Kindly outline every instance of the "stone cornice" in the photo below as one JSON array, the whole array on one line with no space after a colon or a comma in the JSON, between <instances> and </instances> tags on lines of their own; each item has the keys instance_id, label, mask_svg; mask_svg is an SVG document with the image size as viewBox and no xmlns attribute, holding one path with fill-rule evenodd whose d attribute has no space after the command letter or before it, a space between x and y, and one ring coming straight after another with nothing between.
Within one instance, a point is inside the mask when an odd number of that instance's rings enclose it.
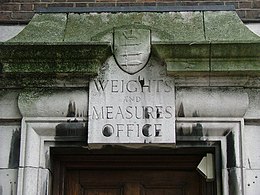
<instances>
[{"instance_id":1,"label":"stone cornice","mask_svg":"<svg viewBox=\"0 0 260 195\"><path fill-rule=\"evenodd\" d=\"M180 78L189 77L224 77L235 76L239 77L250 76L260 76L260 38L249 30L241 21L234 11L195 11L193 12L148 12L114 13L84 13L80 14L74 13L60 13L36 14L30 23L26 26L24 30L15 37L7 42L0 44L0 57L2 78L7 78L10 74L13 78L23 75L43 76L48 78L59 75L67 75L70 79L73 75L88 76L94 76L99 74L100 69L108 58L113 56L113 37L114 29L133 29L138 28L150 30L151 34L152 55L158 56L166 65L168 75Z\"/></svg>"},{"instance_id":2,"label":"stone cornice","mask_svg":"<svg viewBox=\"0 0 260 195\"><path fill-rule=\"evenodd\" d=\"M7 74L20 74L35 73L48 74L71 73L79 73L87 75L97 75L99 70L100 64L103 64L108 57L112 55L111 51L111 47L109 43L50 43L10 43L9 42L0 44L0 57L2 64L2 73Z\"/></svg>"},{"instance_id":3,"label":"stone cornice","mask_svg":"<svg viewBox=\"0 0 260 195\"><path fill-rule=\"evenodd\" d=\"M167 67L167 71L169 75L178 76L205 76L209 75L214 76L229 76L233 75L240 76L245 76L249 75L253 76L259 75L260 71L260 41L241 41L237 42L233 41L219 42L216 41L212 42L203 42L173 43L175 42L155 43L153 45L154 53L156 53L161 59L165 61Z\"/></svg>"}]
</instances>

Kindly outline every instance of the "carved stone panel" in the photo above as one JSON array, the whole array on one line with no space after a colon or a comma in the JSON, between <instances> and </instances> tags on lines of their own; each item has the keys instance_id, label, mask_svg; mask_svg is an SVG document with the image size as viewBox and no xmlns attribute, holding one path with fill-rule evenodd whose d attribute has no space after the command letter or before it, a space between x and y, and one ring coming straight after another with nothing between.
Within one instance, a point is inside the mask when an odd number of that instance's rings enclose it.
<instances>
[{"instance_id":1,"label":"carved stone panel","mask_svg":"<svg viewBox=\"0 0 260 195\"><path fill-rule=\"evenodd\" d=\"M89 96L89 111L88 140L88 144L109 144L132 143L175 143L175 95L174 82L173 78L167 77L165 67L159 62L151 58L144 69L134 74L129 74L119 68L112 56L104 66L102 71L99 76L95 78L90 82Z\"/></svg>"}]
</instances>

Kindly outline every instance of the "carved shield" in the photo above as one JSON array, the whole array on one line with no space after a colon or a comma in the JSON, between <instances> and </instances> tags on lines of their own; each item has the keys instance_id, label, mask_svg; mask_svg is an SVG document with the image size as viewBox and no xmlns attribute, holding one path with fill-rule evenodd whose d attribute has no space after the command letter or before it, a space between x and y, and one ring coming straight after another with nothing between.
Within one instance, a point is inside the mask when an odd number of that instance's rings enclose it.
<instances>
[{"instance_id":1,"label":"carved shield","mask_svg":"<svg viewBox=\"0 0 260 195\"><path fill-rule=\"evenodd\" d=\"M144 68L147 63L148 62L151 50L150 41L150 30L146 29L115 29L114 32L114 56L117 63L120 68L124 71L130 74L134 74L141 70L143 68Z\"/></svg>"}]
</instances>

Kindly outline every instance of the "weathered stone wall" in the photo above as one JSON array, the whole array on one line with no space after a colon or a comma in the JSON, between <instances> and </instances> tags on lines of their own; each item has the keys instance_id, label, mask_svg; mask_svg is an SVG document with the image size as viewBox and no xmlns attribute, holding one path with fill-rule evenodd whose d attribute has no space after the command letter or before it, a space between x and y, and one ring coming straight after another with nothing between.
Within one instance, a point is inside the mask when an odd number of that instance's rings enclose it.
<instances>
[{"instance_id":1,"label":"weathered stone wall","mask_svg":"<svg viewBox=\"0 0 260 195\"><path fill-rule=\"evenodd\" d=\"M244 148L244 160L246 172L245 176L246 194L251 195L255 195L259 193L260 179L259 181L260 175L260 157L259 153L260 143L260 125L257 119L259 119L260 117L260 111L259 96L260 90L258 89L248 89L247 92L249 96L249 101L250 103L246 114L245 115L245 124L243 144Z\"/></svg>"},{"instance_id":2,"label":"weathered stone wall","mask_svg":"<svg viewBox=\"0 0 260 195\"><path fill-rule=\"evenodd\" d=\"M1 89L0 92L0 144L1 142L0 151L0 195L15 193L16 195L17 181L18 170L19 162L20 144L21 120L21 116L20 112L18 108L18 104L17 100L18 98L19 90L7 90Z\"/></svg>"},{"instance_id":3,"label":"weathered stone wall","mask_svg":"<svg viewBox=\"0 0 260 195\"><path fill-rule=\"evenodd\" d=\"M215 0L187 0L183 1L177 0L38 0L34 1L30 0L0 0L0 23L8 23L27 22L31 19L34 14L34 11L39 8L54 7L95 7L106 6L110 7L121 6L186 6L209 5L234 5L240 17L245 21L260 21L260 0L221 0L223 1Z\"/></svg>"},{"instance_id":4,"label":"weathered stone wall","mask_svg":"<svg viewBox=\"0 0 260 195\"><path fill-rule=\"evenodd\" d=\"M30 194L51 194L48 189L51 184L50 157L50 148L56 146L77 147L86 146L86 138L89 101L102 104L95 96L89 97L91 90L89 83L96 75L103 76L109 65L107 59L113 60L109 45L102 45L104 49L102 53L97 45L93 44L78 46L71 43L85 42L89 43L92 34L95 40L111 41L113 36L106 36L110 29L109 25L116 22L108 22L108 17L101 18L107 22L94 23L95 28L86 28L85 23L79 22L79 18L90 17L83 14L71 14L72 20L65 22L64 18L68 18L67 13L57 17L61 21L62 29L57 25L53 26L53 16L42 16L49 18L48 22L37 21L38 16L11 42L7 42L5 50L0 50L4 60L1 67L0 102L0 195L11 194L25 195ZM196 48L185 47L174 45L156 44L156 41L174 40L188 41L222 40L234 40L235 36L237 42L248 40L255 44L260 42L258 37L247 30L237 18L234 23L228 18L227 23L221 22L220 30L214 13L208 19L214 20L203 20L207 14L197 13L192 12L188 18L182 17L173 23L168 23L170 17L166 18L164 22L157 22L164 31L169 30L169 35L176 34L175 40L171 36L159 36L161 32L148 22L155 22L155 19L142 21L149 25L154 34L153 50L151 64L167 70L167 74L174 84L174 91L168 98L176 109L175 116L172 120L176 122L177 147L210 146L218 142L221 148L217 156L219 163L218 168L218 193L225 195L258 195L260 186L260 168L259 155L260 141L259 137L260 121L260 92L259 55L258 46L248 55L248 47L244 45L245 52L239 52L238 46L231 54L227 44L218 50L220 65L225 66L222 73L210 74L211 69L201 69L201 74L197 74L195 65L203 63L208 67L213 64L212 55L206 55L205 60L201 60L203 53L197 53L196 44L187 44ZM59 65L64 65L65 69L43 69L37 57L40 53L42 57L40 62L49 65L54 61ZM198 25L196 33L191 15L200 19L198 24L206 22L209 37L205 36L205 25ZM79 58L85 60L81 64L84 69L76 75L75 63ZM19 45L15 45L17 40L21 42L29 42L39 43L39 48L29 44L21 49ZM100 58L96 63L95 70L89 69L91 59ZM183 68L190 59L191 63L179 72L173 66L180 62L179 68ZM231 69L236 66L240 67L238 74L232 74ZM164 72L147 65L145 67L161 74ZM69 44L59 45L50 45L58 41ZM140 85L144 86L144 79L138 78ZM55 29L46 32L43 23L50 29ZM187 69L192 75L188 76L184 74ZM119 18L130 26L124 17ZM91 30L102 30L91 34ZM123 142L124 146L129 147L129 143ZM70 27L72 31L63 30ZM117 84L113 86L117 92ZM179 142L187 142L181 146ZM79 37L77 33L85 34ZM81 48L91 48L87 51ZM80 51L76 56L74 51ZM162 64L162 58L167 60ZM69 36L62 36L66 32ZM113 14L111 18L118 17ZM236 30L241 30L239 35ZM213 47L209 51L215 51ZM239 62L244 66L238 66ZM226 17L231 15L222 14ZM92 20L81 20L87 22ZM113 61L116 68L120 70Z\"/></svg>"},{"instance_id":5,"label":"weathered stone wall","mask_svg":"<svg viewBox=\"0 0 260 195\"><path fill-rule=\"evenodd\" d=\"M86 112L88 101L88 91L83 88L77 89L60 89L56 91L49 89L44 89L44 91L37 89L32 89L28 90L24 89L16 90L12 89L1 90L0 103L0 138L1 143L0 152L0 195L11 194L16 194L18 179L18 165L20 170L26 170L23 174L31 174L35 171L41 171L50 165L43 165L48 162L47 159L41 159L38 165L37 158L37 149L34 147L26 148L21 148L20 144L26 144L35 133L31 134L26 137L21 138L21 121L22 117L47 117L50 121L54 118L72 116L81 116L86 117ZM200 118L200 120L219 118L223 121L229 121L233 118L240 118L244 119L245 123L241 130L241 137L238 137L242 147L240 151L242 158L236 160L238 165L234 164L233 157L227 160L229 166L225 169L230 176L224 174L223 178L236 177L240 174L235 173L232 177L233 171L244 170L242 177L244 178L245 193L240 192L236 192L237 195L241 194L246 195L256 195L259 193L260 181L260 162L259 160L260 136L259 132L260 126L259 118L260 118L259 88L247 89L239 87L198 87L187 86L185 87L176 87L176 117L191 118ZM238 146L234 142L231 132L227 146L229 151ZM215 136L219 130L213 123L211 127L213 130L202 136ZM53 134L44 129L48 127L41 126L37 133L43 136L49 135ZM46 185L46 175L42 174L42 181L37 181ZM19 157L20 151L23 156L25 151L27 151L27 157ZM206 125L202 124L203 132L207 129ZM37 134L34 141L30 140L34 145L37 141ZM30 189L30 183L24 183ZM43 194L47 188L41 188ZM189 136L194 135L190 131ZM225 160L222 158L225 167ZM31 94L36 95L31 98ZM242 190L242 184L239 184ZM173 102L175 97L172 97ZM192 130L197 130L193 127ZM27 133L23 132L24 136Z\"/></svg>"}]
</instances>

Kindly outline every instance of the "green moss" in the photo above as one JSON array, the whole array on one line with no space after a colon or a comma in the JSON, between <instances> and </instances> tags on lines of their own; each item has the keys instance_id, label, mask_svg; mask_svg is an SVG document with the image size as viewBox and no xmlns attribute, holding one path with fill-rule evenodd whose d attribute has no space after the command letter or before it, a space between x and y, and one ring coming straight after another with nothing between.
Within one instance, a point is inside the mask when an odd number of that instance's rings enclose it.
<instances>
[{"instance_id":1,"label":"green moss","mask_svg":"<svg viewBox=\"0 0 260 195\"><path fill-rule=\"evenodd\" d=\"M207 40L216 41L225 41L256 40L260 40L260 38L248 29L239 18L235 11L231 12L232 11L212 12L209 11L204 13L205 17L205 35Z\"/></svg>"},{"instance_id":2,"label":"green moss","mask_svg":"<svg viewBox=\"0 0 260 195\"><path fill-rule=\"evenodd\" d=\"M98 44L75 44L71 45L63 44L55 44L51 45L45 44L16 44L18 45L10 44L6 44L0 45L0 57L2 60L3 67L2 69L3 73L47 73L45 74L54 73L83 73L91 75L96 75L98 72L100 66L104 63L106 59L112 55L110 45L103 43Z\"/></svg>"},{"instance_id":3,"label":"green moss","mask_svg":"<svg viewBox=\"0 0 260 195\"><path fill-rule=\"evenodd\" d=\"M6 95L7 90L3 89L1 89L0 92L0 101L2 98L3 97Z\"/></svg>"},{"instance_id":4,"label":"green moss","mask_svg":"<svg viewBox=\"0 0 260 195\"><path fill-rule=\"evenodd\" d=\"M193 12L173 12L157 13L153 12L133 13L119 13L113 14L109 13L73 14L75 13L63 14L37 14L22 32L17 36L4 44L0 44L0 59L3 66L3 74L21 75L29 73L34 74L41 74L47 76L58 74L82 74L90 76L94 76L99 73L99 69L105 62L108 58L112 56L113 35L114 29L142 28L151 30L152 40L152 54L158 56L167 63L168 73L177 72L240 72L246 72L259 71L260 46L259 43L260 38L247 29L235 12L229 11L220 11L216 12L206 11L202 12L197 11ZM31 82L38 83L31 78ZM44 83L45 79L40 82Z\"/></svg>"},{"instance_id":5,"label":"green moss","mask_svg":"<svg viewBox=\"0 0 260 195\"><path fill-rule=\"evenodd\" d=\"M23 89L23 91L19 94L18 101L19 104L24 106L25 105L32 106L30 105L37 101L40 97L44 96L48 95L47 96L52 94L52 91L48 89L44 88L37 88L39 89L33 88L25 88L27 89Z\"/></svg>"},{"instance_id":6,"label":"green moss","mask_svg":"<svg viewBox=\"0 0 260 195\"><path fill-rule=\"evenodd\" d=\"M48 74L48 75L40 73L35 73L31 74L27 73L20 74L16 73L9 73L11 74L6 74L5 77L0 78L0 89L13 88L37 88L42 87L46 88L51 87L49 88L56 87L87 87L89 81L92 76L84 74L74 74L76 73L70 74Z\"/></svg>"},{"instance_id":7,"label":"green moss","mask_svg":"<svg viewBox=\"0 0 260 195\"><path fill-rule=\"evenodd\" d=\"M99 62L94 62L96 61L90 62L81 62L83 63L77 62L58 62L60 61L52 62L43 62L39 61L41 62L25 63L21 62L17 63L5 63L3 66L3 72L6 73L47 73L45 74L52 73L86 73L91 75L95 75L98 73L99 67Z\"/></svg>"}]
</instances>

